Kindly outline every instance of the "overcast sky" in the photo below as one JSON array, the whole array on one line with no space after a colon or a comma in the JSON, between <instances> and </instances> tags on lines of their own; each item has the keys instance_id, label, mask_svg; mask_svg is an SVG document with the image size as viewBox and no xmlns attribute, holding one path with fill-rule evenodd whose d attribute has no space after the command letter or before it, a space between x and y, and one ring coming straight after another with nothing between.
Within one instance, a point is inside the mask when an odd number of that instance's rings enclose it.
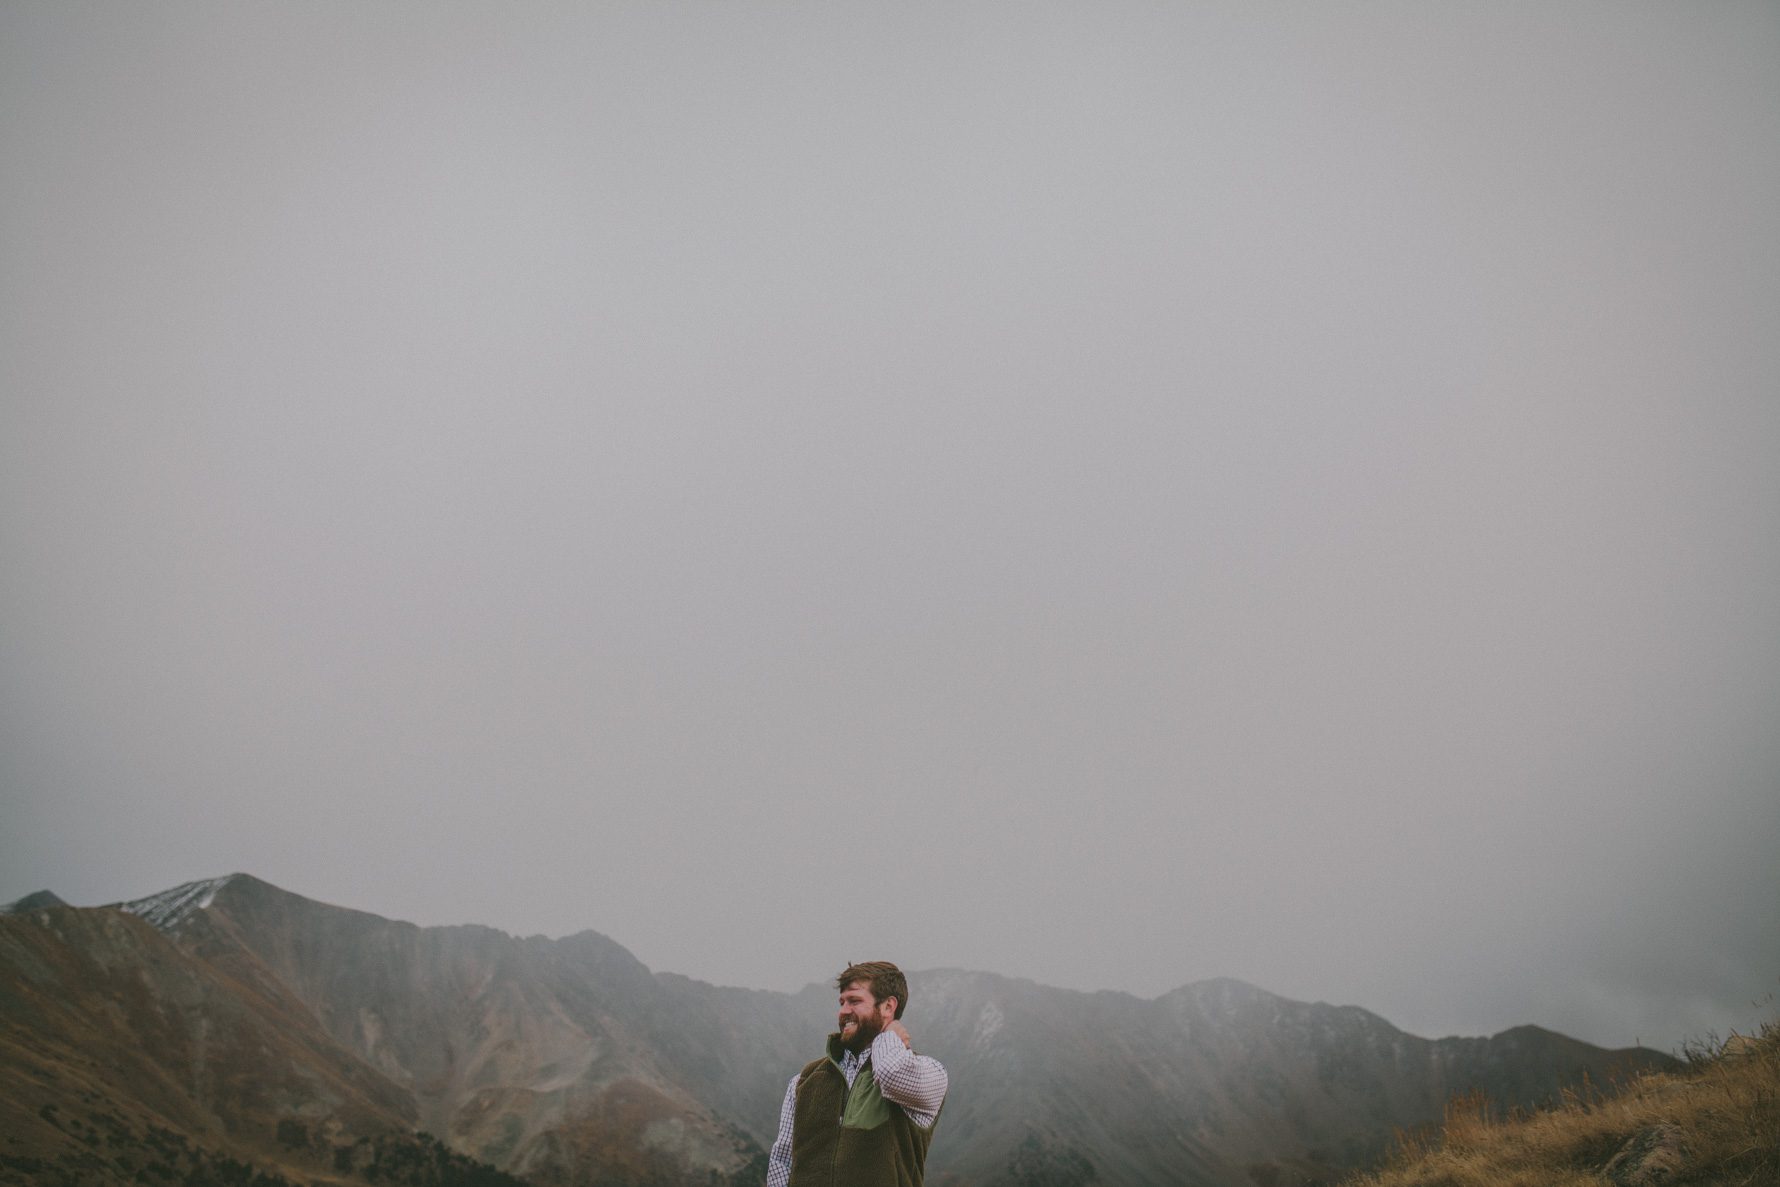
<instances>
[{"instance_id":1,"label":"overcast sky","mask_svg":"<svg viewBox=\"0 0 1780 1187\"><path fill-rule=\"evenodd\" d=\"M1605 1044L1670 1044L1778 1014L1780 929L1780 5L1752 4L655 4L5 4L0 35L0 901L44 887L91 905L239 869L306 895L412 921L612 935L651 966L723 983L792 990L860 958L968 968L1150 996L1203 977L1236 976L1291 997L1362 1005L1426 1036L1539 1024Z\"/></svg>"}]
</instances>

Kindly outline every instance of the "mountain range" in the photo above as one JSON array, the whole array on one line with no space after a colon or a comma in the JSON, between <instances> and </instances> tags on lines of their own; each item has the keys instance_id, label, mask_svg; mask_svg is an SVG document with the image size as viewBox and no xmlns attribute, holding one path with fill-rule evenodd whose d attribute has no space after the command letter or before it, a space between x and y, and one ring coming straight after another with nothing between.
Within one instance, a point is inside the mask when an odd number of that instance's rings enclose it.
<instances>
[{"instance_id":1,"label":"mountain range","mask_svg":"<svg viewBox=\"0 0 1780 1187\"><path fill-rule=\"evenodd\" d=\"M11 905L0 929L0 1183L537 1184L543 1187L738 1187L761 1183L787 1078L817 1053L833 1020L833 988L816 984L794 994L721 987L647 968L618 943L591 930L562 938L518 937L483 926L422 927L311 900L239 873L105 908L71 908L46 891ZM1573 1087L1675 1062L1642 1047L1612 1052L1529 1025L1486 1038L1421 1039L1358 1007L1293 1001L1232 979L1197 982L1154 999L1064 990L983 972L944 969L912 973L909 1023L920 1049L947 1064L952 1086L927 1167L934 1187L1268 1187L1329 1181L1378 1160L1399 1132L1437 1121L1449 1097L1479 1090L1504 1105L1536 1106Z\"/></svg>"}]
</instances>

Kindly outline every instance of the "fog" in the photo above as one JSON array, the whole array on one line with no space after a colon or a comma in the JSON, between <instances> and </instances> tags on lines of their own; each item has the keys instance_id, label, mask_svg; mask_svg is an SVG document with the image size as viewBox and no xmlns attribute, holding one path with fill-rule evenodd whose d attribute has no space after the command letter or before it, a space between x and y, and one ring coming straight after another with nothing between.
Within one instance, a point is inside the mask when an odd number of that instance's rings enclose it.
<instances>
[{"instance_id":1,"label":"fog","mask_svg":"<svg viewBox=\"0 0 1780 1187\"><path fill-rule=\"evenodd\" d=\"M1203 977L1238 976L1285 996L1366 1006L1416 1034L1483 1034L1531 1022L1606 1045L1669 1045L1774 1018L1780 947L1780 9L1770 4L1340 5L12 5L0 9L0 901L43 888L96 905L239 869L305 895L427 924L481 922L523 934L601 930L654 967L728 984L792 990L860 959L967 968L1150 996Z\"/></svg>"}]
</instances>

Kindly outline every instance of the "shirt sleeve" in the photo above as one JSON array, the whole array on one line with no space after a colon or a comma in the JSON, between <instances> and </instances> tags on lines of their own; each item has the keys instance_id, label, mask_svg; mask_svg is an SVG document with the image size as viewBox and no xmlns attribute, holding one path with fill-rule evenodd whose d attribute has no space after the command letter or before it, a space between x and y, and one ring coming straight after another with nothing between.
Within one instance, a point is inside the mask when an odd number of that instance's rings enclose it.
<instances>
[{"instance_id":1,"label":"shirt sleeve","mask_svg":"<svg viewBox=\"0 0 1780 1187\"><path fill-rule=\"evenodd\" d=\"M871 1051L874 1078L883 1096L902 1106L914 1123L922 1128L929 1128L935 1121L949 1086L948 1074L936 1059L915 1054L894 1032L885 1031L873 1040ZM782 1124L782 1131L789 1133L789 1127Z\"/></svg>"},{"instance_id":2,"label":"shirt sleeve","mask_svg":"<svg viewBox=\"0 0 1780 1187\"><path fill-rule=\"evenodd\" d=\"M788 1187L792 1163L792 1139L795 1111L797 1076L793 1076L788 1085L781 1109L778 1133L769 1153L768 1167L764 1187Z\"/></svg>"}]
</instances>

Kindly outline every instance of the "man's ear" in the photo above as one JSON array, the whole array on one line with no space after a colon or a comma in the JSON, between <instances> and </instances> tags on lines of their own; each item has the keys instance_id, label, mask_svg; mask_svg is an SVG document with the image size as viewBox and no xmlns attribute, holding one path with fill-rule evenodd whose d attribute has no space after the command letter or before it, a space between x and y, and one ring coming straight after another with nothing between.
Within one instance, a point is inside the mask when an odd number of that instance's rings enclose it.
<instances>
[{"instance_id":1,"label":"man's ear","mask_svg":"<svg viewBox=\"0 0 1780 1187\"><path fill-rule=\"evenodd\" d=\"M879 1005L888 1007L890 1011L890 1019L893 1020L899 1016L901 1001L896 996L891 995L885 997Z\"/></svg>"}]
</instances>

